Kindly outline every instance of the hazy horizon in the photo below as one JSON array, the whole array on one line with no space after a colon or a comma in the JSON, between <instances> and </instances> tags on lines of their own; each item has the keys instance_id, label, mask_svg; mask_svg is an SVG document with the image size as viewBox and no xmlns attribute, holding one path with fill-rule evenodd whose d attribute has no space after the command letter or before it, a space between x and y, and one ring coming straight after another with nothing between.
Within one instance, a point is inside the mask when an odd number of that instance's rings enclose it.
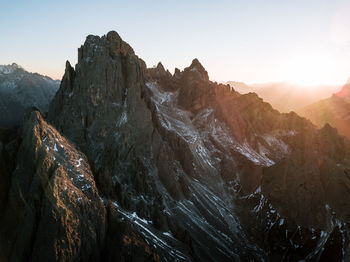
<instances>
[{"instance_id":1,"label":"hazy horizon","mask_svg":"<svg viewBox=\"0 0 350 262\"><path fill-rule=\"evenodd\" d=\"M29 71L47 75L55 79L61 79L64 71L65 61L69 60L74 65L77 60L77 49L89 34L103 35L112 30L117 31L123 39L132 45L137 55L151 67L159 62L172 72L176 66L181 69L188 67L193 58L198 58L208 72L211 80L220 82L233 81L240 81L248 84L278 82L286 82L307 85L343 85L350 76L350 18L347 14L350 10L350 3L339 1L263 1L231 1L193 1L189 3L182 1L155 1L151 3L138 1L118 2L101 1L97 4L90 1L58 2L35 1L37 2L13 1L2 5L3 11L0 21L3 26L0 31L6 38L1 40L0 64L17 63Z\"/></svg>"}]
</instances>

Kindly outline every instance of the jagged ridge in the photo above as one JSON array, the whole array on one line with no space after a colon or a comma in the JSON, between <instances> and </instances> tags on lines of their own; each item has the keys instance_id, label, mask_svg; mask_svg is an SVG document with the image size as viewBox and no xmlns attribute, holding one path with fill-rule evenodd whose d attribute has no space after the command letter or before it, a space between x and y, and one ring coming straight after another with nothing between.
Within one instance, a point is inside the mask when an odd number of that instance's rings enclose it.
<instances>
[{"instance_id":1,"label":"jagged ridge","mask_svg":"<svg viewBox=\"0 0 350 262\"><path fill-rule=\"evenodd\" d=\"M346 174L350 166L348 141L341 137L330 126L318 131L309 121L294 114L281 114L253 93L241 95L228 86L211 82L203 66L195 59L189 67L172 75L160 64L155 69L147 69L145 63L137 57L131 47L122 40L115 31L104 36L88 36L86 42L79 50L78 63L74 70L68 62L61 86L50 106L49 120L70 142L62 137L50 126L44 123L36 113L36 118L28 120L27 127L39 122L42 129L65 141L74 153L66 157L63 151L55 151L54 139L48 148L22 142L20 152L39 147L45 159L50 158L53 145L56 159L61 158L71 163L79 162L65 173L75 175L79 172L79 165L83 163L92 186L92 175L96 185L91 203L99 215L86 234L77 236L79 252L59 246L59 252L66 252L65 257L85 261L101 260L112 261L120 259L166 261L217 261L250 260L259 261L288 259L292 261L304 259L317 260L323 259L338 260L346 255L346 229L348 190L338 184L350 184ZM25 240L25 249L30 259L42 259ZM68 198L74 215L85 218L76 207L76 198ZM38 175L60 179L60 175L51 175L51 169L45 168ZM23 128L23 141L28 141L30 135L33 128ZM57 162L36 160L37 168ZM41 159L29 154L29 161ZM56 201L62 201L61 195L55 195ZM45 196L37 203L47 203ZM43 186L50 193L56 191ZM64 192L64 188L58 187L58 192ZM79 194L83 194L82 189L77 188ZM82 220L79 226L87 225ZM53 205L49 202L48 211ZM27 231L21 228L16 232Z\"/></svg>"}]
</instances>

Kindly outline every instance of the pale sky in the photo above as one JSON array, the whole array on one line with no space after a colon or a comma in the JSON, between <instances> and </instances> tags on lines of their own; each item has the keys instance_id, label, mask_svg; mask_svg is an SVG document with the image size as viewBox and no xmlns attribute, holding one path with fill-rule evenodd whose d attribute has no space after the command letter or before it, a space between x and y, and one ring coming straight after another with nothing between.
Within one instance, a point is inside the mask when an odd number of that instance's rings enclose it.
<instances>
[{"instance_id":1,"label":"pale sky","mask_svg":"<svg viewBox=\"0 0 350 262\"><path fill-rule=\"evenodd\" d=\"M277 81L289 81L304 84L343 84L350 76L350 1L332 0L276 0L272 1L256 0L227 1L221 0L148 0L141 1L131 0L125 1L87 0L33 1L0 0L0 64L8 64L15 62L23 66L26 70L47 75L57 79L62 77L66 59L75 64L77 60L77 49L84 41L88 34L102 35L111 30L117 31L134 49L137 55L143 59L150 67L161 61L172 73L175 67L182 69L190 64L193 58L198 58L209 73L210 78L215 81L241 81L249 83L259 83Z\"/></svg>"}]
</instances>

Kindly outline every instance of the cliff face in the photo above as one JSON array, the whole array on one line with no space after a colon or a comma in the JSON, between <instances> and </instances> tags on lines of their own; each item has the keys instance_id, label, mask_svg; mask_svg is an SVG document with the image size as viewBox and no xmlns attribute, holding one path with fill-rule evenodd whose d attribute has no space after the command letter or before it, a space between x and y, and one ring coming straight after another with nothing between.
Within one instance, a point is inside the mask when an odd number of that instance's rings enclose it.
<instances>
[{"instance_id":1,"label":"cliff face","mask_svg":"<svg viewBox=\"0 0 350 262\"><path fill-rule=\"evenodd\" d=\"M53 128L44 121L38 111L34 111L26 116L21 144L17 152L17 162L11 174L11 180L6 207L1 219L2 225L7 225L1 229L2 240L8 240L3 246L4 252L10 261L62 261L87 260L99 257L99 247L104 238L105 226L105 208L99 197L95 182L85 155L79 151Z\"/></svg>"},{"instance_id":2,"label":"cliff face","mask_svg":"<svg viewBox=\"0 0 350 262\"><path fill-rule=\"evenodd\" d=\"M115 31L104 36L89 36L79 50L78 64L73 69L68 62L60 88L50 106L47 124L36 110L29 114L20 136L15 140L18 146L11 150L8 135L1 140L7 150L0 151L0 167L11 186L8 194L0 195L6 212L1 232L4 257L17 260L44 261L48 260L59 261L234 261L238 260L271 261L286 259L292 261L303 260L338 260L348 255L347 227L349 195L350 148L348 142L328 126L319 131L308 121L293 113L281 114L253 93L241 95L229 87L211 82L207 72L196 58L188 68L171 75L161 64L149 70ZM12 153L17 156L15 166L5 165L4 159Z\"/></svg>"}]
</instances>

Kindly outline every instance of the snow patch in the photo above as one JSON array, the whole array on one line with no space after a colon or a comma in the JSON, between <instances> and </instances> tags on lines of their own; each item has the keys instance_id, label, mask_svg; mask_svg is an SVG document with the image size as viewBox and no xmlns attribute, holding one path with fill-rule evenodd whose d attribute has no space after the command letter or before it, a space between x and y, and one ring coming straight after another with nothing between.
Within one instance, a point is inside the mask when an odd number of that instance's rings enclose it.
<instances>
[{"instance_id":1,"label":"snow patch","mask_svg":"<svg viewBox=\"0 0 350 262\"><path fill-rule=\"evenodd\" d=\"M163 235L165 235L169 237L174 238L170 232L163 232Z\"/></svg>"},{"instance_id":2,"label":"snow patch","mask_svg":"<svg viewBox=\"0 0 350 262\"><path fill-rule=\"evenodd\" d=\"M267 157L266 155L267 153L265 152L262 154L257 153L254 149L251 148L249 144L245 141L242 145L238 144L237 144L234 146L237 151L253 162L257 164L268 166L271 166L275 164L275 162Z\"/></svg>"},{"instance_id":3,"label":"snow patch","mask_svg":"<svg viewBox=\"0 0 350 262\"><path fill-rule=\"evenodd\" d=\"M279 226L282 226L284 224L284 220L285 219L281 218L279 224Z\"/></svg>"},{"instance_id":4,"label":"snow patch","mask_svg":"<svg viewBox=\"0 0 350 262\"><path fill-rule=\"evenodd\" d=\"M14 72L16 70L21 68L20 66L15 63L11 64L13 65L0 65L0 73L3 74L10 74Z\"/></svg>"},{"instance_id":5,"label":"snow patch","mask_svg":"<svg viewBox=\"0 0 350 262\"><path fill-rule=\"evenodd\" d=\"M77 163L76 167L80 167L81 165L81 161L84 159L80 158L78 160L78 165Z\"/></svg>"},{"instance_id":6,"label":"snow patch","mask_svg":"<svg viewBox=\"0 0 350 262\"><path fill-rule=\"evenodd\" d=\"M124 102L123 109L122 113L118 121L117 122L116 126L119 127L120 127L125 124L126 124L128 120L127 115L127 106L126 99Z\"/></svg>"}]
</instances>

